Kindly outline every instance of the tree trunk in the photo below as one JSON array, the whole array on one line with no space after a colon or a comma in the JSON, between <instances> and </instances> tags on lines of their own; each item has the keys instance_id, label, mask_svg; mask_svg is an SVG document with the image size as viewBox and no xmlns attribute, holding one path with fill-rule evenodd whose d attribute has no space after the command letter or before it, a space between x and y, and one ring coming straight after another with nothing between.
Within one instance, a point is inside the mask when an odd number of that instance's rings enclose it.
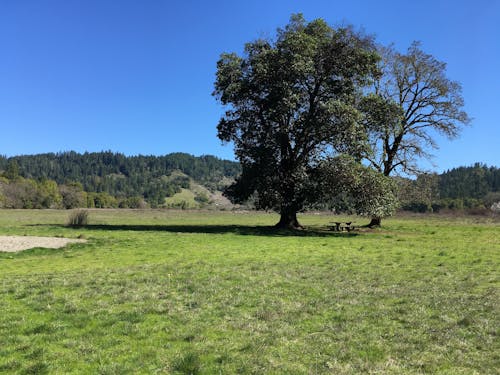
<instances>
[{"instance_id":1,"label":"tree trunk","mask_svg":"<svg viewBox=\"0 0 500 375\"><path fill-rule=\"evenodd\" d=\"M291 229L301 229L303 228L300 224L297 219L297 210L287 207L283 207L281 208L280 217L280 221L274 226L278 228Z\"/></svg>"},{"instance_id":2,"label":"tree trunk","mask_svg":"<svg viewBox=\"0 0 500 375\"><path fill-rule=\"evenodd\" d=\"M380 227L381 225L381 217L373 216L371 219L370 223L366 226L370 228L376 227Z\"/></svg>"}]
</instances>

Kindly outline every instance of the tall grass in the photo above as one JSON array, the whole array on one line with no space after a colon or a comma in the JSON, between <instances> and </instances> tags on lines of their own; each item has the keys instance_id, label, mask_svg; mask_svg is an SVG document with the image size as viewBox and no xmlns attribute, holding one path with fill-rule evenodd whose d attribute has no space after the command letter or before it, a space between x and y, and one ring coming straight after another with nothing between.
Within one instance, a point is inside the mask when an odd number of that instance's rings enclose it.
<instances>
[{"instance_id":1,"label":"tall grass","mask_svg":"<svg viewBox=\"0 0 500 375\"><path fill-rule=\"evenodd\" d=\"M87 225L88 223L88 218L89 214L87 210L83 210L79 209L80 210L75 210L71 211L68 217L67 224L68 226L75 227L82 227Z\"/></svg>"}]
</instances>

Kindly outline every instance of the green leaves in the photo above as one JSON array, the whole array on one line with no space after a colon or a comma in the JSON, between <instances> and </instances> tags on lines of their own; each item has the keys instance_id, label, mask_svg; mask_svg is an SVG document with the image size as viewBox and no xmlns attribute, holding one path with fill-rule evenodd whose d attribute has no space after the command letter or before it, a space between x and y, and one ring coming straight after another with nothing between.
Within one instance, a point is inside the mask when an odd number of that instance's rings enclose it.
<instances>
[{"instance_id":1,"label":"green leaves","mask_svg":"<svg viewBox=\"0 0 500 375\"><path fill-rule=\"evenodd\" d=\"M350 196L352 205L357 214L369 216L384 217L392 215L395 211L397 207L397 200L394 193L395 189L393 181L389 178L376 171L357 162L351 157L346 155L342 155L338 157L326 159L319 164L317 172L320 177L320 181L318 185L318 192L323 195L323 200L328 200L333 201L336 195Z\"/></svg>"},{"instance_id":2,"label":"green leaves","mask_svg":"<svg viewBox=\"0 0 500 375\"><path fill-rule=\"evenodd\" d=\"M400 105L392 100L391 98L384 98L383 96L373 93L371 93L361 99L359 107L364 114L364 121L366 128L380 135L384 134L388 130L393 130L399 127L404 118L404 112Z\"/></svg>"},{"instance_id":3,"label":"green leaves","mask_svg":"<svg viewBox=\"0 0 500 375\"><path fill-rule=\"evenodd\" d=\"M338 152L349 153L359 158L366 149L366 136L360 124L361 114L356 106L356 98L362 87L378 73L377 62L378 58L371 40L348 28L332 29L324 20L318 19L307 23L301 14L292 16L289 24L278 30L276 40L258 40L245 44L245 56L240 57L233 53L221 55L217 68L214 96L228 108L218 125L218 136L221 140L234 142L235 152L243 167L243 174L227 193L236 201L247 198L255 192L257 197L256 205L265 208L274 208L281 211L286 207L287 212L301 210L304 206L308 188L312 181L311 166L318 162L318 158Z\"/></svg>"}]
</instances>

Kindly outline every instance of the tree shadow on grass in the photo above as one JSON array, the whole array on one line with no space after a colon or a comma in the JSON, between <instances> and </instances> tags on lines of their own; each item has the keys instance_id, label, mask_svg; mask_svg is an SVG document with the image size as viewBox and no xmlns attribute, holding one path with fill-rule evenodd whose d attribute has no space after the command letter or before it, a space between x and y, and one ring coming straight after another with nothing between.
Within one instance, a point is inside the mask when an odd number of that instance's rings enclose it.
<instances>
[{"instance_id":1,"label":"tree shadow on grass","mask_svg":"<svg viewBox=\"0 0 500 375\"><path fill-rule=\"evenodd\" d=\"M359 234L355 232L338 232L332 231L325 227L309 227L299 230L283 229L272 226L254 226L232 225L126 225L91 224L78 228L81 229L111 231L155 231L160 232L183 233L212 234L230 234L259 236L282 237L288 237L292 236L301 237L353 237Z\"/></svg>"}]
</instances>

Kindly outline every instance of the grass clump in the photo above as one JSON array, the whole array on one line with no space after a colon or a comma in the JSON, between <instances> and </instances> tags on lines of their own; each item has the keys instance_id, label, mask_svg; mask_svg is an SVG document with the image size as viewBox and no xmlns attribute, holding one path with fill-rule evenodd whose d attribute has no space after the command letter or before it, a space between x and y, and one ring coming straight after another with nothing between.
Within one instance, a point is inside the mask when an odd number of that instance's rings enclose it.
<instances>
[{"instance_id":1,"label":"grass clump","mask_svg":"<svg viewBox=\"0 0 500 375\"><path fill-rule=\"evenodd\" d=\"M89 215L87 210L76 210L71 212L68 218L67 225L71 227L82 227L87 225L88 223L88 217Z\"/></svg>"},{"instance_id":2,"label":"grass clump","mask_svg":"<svg viewBox=\"0 0 500 375\"><path fill-rule=\"evenodd\" d=\"M190 352L184 353L176 358L172 366L175 373L180 374L195 375L200 373L200 361L199 357L196 353L189 351Z\"/></svg>"}]
</instances>

